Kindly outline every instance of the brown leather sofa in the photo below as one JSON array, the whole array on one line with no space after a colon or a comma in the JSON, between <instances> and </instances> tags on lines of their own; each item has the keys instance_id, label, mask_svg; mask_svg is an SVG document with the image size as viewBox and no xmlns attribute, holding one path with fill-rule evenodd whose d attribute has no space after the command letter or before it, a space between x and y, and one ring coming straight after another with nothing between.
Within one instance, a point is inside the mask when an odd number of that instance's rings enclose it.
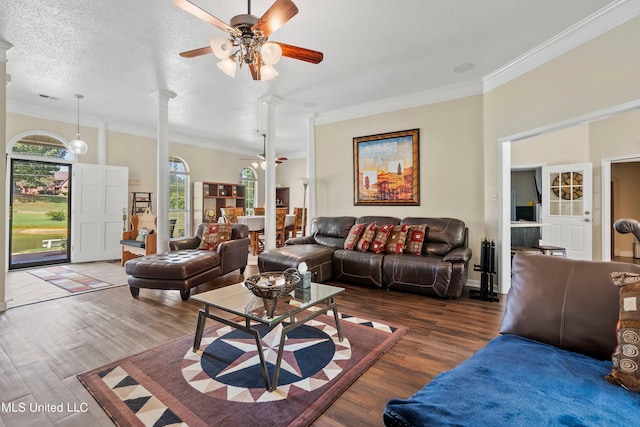
<instances>
[{"instance_id":1,"label":"brown leather sofa","mask_svg":"<svg viewBox=\"0 0 640 427\"><path fill-rule=\"evenodd\" d=\"M247 226L243 224L232 224L231 240L219 244L215 251L198 250L204 225L200 224L197 229L195 237L170 240L170 253L145 256L126 261L125 272L129 275L128 282L132 296L138 297L140 288L179 290L183 300L187 300L192 288L238 269L242 275L247 265L249 245L249 231Z\"/></svg>"},{"instance_id":2,"label":"brown leather sofa","mask_svg":"<svg viewBox=\"0 0 640 427\"><path fill-rule=\"evenodd\" d=\"M335 280L441 297L459 297L466 282L472 252L468 245L468 231L461 220L450 218L408 217L403 219L384 216L366 216L358 218L347 216L340 217L320 217L313 220L310 235L288 239L285 247L261 253L258 258L259 271L277 271L292 267L296 268L303 261L307 263L315 281L321 282ZM429 228L423 247L421 255L375 253L344 249L344 242L352 226L356 223L370 223L375 221L378 225L391 224L427 224Z\"/></svg>"}]
</instances>

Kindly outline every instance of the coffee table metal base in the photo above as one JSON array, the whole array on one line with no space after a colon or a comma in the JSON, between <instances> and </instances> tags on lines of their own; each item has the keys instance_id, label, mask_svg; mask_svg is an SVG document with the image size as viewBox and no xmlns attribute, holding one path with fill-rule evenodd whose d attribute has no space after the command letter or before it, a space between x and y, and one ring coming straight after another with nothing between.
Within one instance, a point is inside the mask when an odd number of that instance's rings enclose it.
<instances>
[{"instance_id":1,"label":"coffee table metal base","mask_svg":"<svg viewBox=\"0 0 640 427\"><path fill-rule=\"evenodd\" d=\"M335 298L331 297L317 303L326 302L325 308L314 312L302 319L296 319L295 315L308 307L290 314L290 316L275 322L271 326L281 323L288 318L290 322L282 328L276 363L272 380L269 376L260 335L258 330L252 327L250 318L246 317L244 323L239 323L216 315L210 312L209 306L199 310L198 318L193 347L193 352L198 352L201 344L205 323L207 318L211 319L245 332L253 336L255 340L259 357L266 390L271 392L277 389L285 341L287 333L313 319L332 310L340 343L343 341L343 337L340 325L339 317Z\"/></svg>"}]
</instances>

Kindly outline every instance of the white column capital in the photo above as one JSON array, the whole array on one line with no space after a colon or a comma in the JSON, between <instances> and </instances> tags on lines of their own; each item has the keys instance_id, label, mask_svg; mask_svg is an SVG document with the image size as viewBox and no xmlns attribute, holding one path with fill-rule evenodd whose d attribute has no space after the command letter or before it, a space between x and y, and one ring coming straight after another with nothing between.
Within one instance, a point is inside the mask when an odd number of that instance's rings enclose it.
<instances>
[{"instance_id":1,"label":"white column capital","mask_svg":"<svg viewBox=\"0 0 640 427\"><path fill-rule=\"evenodd\" d=\"M283 98L277 95L269 95L267 96L263 96L259 98L259 101L264 104L269 105L276 105L281 103L285 100Z\"/></svg>"},{"instance_id":2,"label":"white column capital","mask_svg":"<svg viewBox=\"0 0 640 427\"><path fill-rule=\"evenodd\" d=\"M0 62L4 62L5 63L8 61L6 56L6 52L13 47L13 45L7 42L0 40Z\"/></svg>"},{"instance_id":3,"label":"white column capital","mask_svg":"<svg viewBox=\"0 0 640 427\"><path fill-rule=\"evenodd\" d=\"M177 94L173 92L168 90L159 89L154 91L151 93L161 101L165 101L167 102L177 96Z\"/></svg>"}]
</instances>

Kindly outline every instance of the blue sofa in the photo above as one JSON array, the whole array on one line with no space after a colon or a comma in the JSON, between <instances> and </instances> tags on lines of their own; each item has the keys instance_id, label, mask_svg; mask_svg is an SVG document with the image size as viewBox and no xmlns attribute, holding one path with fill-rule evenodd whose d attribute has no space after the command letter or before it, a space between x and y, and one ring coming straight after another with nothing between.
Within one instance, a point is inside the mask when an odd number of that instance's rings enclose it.
<instances>
[{"instance_id":1,"label":"blue sofa","mask_svg":"<svg viewBox=\"0 0 640 427\"><path fill-rule=\"evenodd\" d=\"M618 317L618 290L611 282L609 273L619 271L640 273L640 266L631 264L579 261L550 256L518 254L513 259L512 282L499 336L469 359L453 369L439 375L408 399L394 399L388 402L383 417L385 425L390 427L403 426L611 426L640 425L640 394L609 383L603 378L612 370L611 355L617 343L616 328Z\"/></svg>"}]
</instances>

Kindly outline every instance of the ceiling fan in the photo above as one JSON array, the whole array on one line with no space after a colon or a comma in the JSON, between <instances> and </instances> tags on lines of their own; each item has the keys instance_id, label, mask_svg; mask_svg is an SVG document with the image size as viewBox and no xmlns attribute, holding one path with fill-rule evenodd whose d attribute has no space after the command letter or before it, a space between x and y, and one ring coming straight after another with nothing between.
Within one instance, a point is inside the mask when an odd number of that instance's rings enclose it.
<instances>
[{"instance_id":1,"label":"ceiling fan","mask_svg":"<svg viewBox=\"0 0 640 427\"><path fill-rule=\"evenodd\" d=\"M276 0L260 18L251 15L251 0L248 0L248 13L234 16L231 20L229 25L187 0L174 0L175 5L202 20L228 33L230 39L222 37L213 37L209 46L179 53L181 57L190 58L212 53L221 60L217 65L227 75L234 77L236 69L236 62L241 69L243 64L247 64L254 80L268 80L279 74L273 66L283 56L316 64L320 63L323 59L323 53L316 51L282 43L268 41L268 37L298 13L298 7L290 0Z\"/></svg>"},{"instance_id":2,"label":"ceiling fan","mask_svg":"<svg viewBox=\"0 0 640 427\"><path fill-rule=\"evenodd\" d=\"M246 158L241 160L254 160L251 165L255 168L259 167L264 170L266 169L266 134L262 134L263 140L263 153L256 156L260 160L250 159ZM287 160L287 157L276 157L275 160L276 167L280 164Z\"/></svg>"}]
</instances>

